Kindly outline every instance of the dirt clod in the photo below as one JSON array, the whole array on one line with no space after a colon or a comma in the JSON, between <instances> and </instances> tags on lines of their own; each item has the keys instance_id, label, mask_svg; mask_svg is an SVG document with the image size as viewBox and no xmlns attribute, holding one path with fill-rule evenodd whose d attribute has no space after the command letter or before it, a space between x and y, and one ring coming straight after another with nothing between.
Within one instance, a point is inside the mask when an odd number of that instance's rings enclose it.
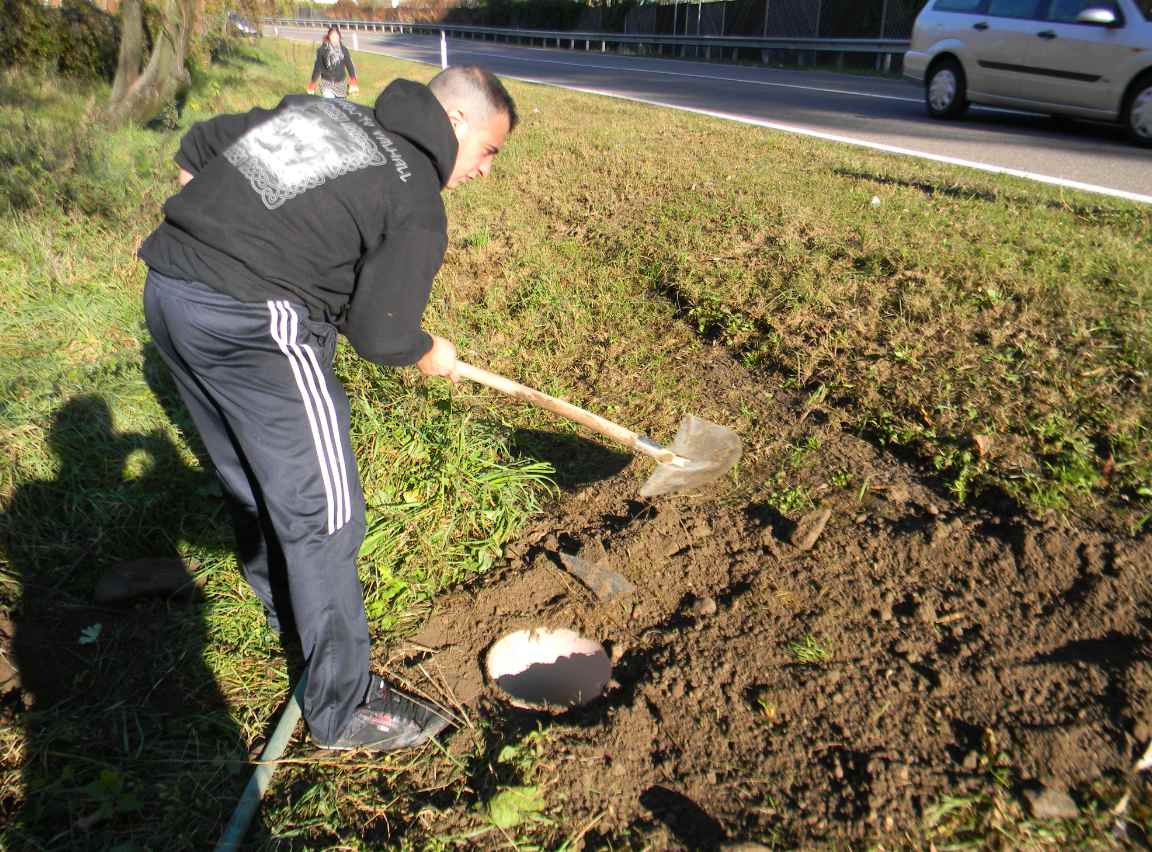
<instances>
[{"instance_id":1,"label":"dirt clod","mask_svg":"<svg viewBox=\"0 0 1152 852\"><path fill-rule=\"evenodd\" d=\"M708 617L716 614L718 607L714 598L710 597L704 597L693 604L693 612L699 616Z\"/></svg>"},{"instance_id":2,"label":"dirt clod","mask_svg":"<svg viewBox=\"0 0 1152 852\"><path fill-rule=\"evenodd\" d=\"M811 549L824 531L826 525L831 516L831 511L827 509L821 509L807 514L799 521L790 538L790 542L801 551L807 551Z\"/></svg>"},{"instance_id":3,"label":"dirt clod","mask_svg":"<svg viewBox=\"0 0 1152 852\"><path fill-rule=\"evenodd\" d=\"M1024 795L1027 802L1032 816L1036 819L1073 819L1079 816L1079 809L1073 800L1065 791L1045 787L1039 789L1025 790Z\"/></svg>"}]
</instances>

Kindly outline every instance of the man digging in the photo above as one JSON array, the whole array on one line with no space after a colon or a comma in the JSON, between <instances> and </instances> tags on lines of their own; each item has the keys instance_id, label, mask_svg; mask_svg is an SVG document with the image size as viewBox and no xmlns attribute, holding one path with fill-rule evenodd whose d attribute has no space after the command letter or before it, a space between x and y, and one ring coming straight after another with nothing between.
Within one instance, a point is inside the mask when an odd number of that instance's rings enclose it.
<instances>
[{"instance_id":1,"label":"man digging","mask_svg":"<svg viewBox=\"0 0 1152 852\"><path fill-rule=\"evenodd\" d=\"M374 108L302 95L286 97L276 109L218 116L189 130L176 153L182 189L164 204L165 220L143 244L138 255L150 266L143 297L147 324L203 440L232 508L244 577L262 602L272 629L282 632L294 624L301 642L307 682L301 707L313 740L323 748L383 751L419 745L448 725L439 710L398 692L369 671L369 632L355 564L365 530L363 497L350 444L348 398L332 370L337 331L343 333L360 355L383 366L415 365L424 375L458 379L455 345L421 329L421 318L446 247L446 216L440 192L490 174L494 158L518 120L514 103L497 78L474 66L443 70L427 85L396 79L378 96Z\"/></svg>"}]
</instances>

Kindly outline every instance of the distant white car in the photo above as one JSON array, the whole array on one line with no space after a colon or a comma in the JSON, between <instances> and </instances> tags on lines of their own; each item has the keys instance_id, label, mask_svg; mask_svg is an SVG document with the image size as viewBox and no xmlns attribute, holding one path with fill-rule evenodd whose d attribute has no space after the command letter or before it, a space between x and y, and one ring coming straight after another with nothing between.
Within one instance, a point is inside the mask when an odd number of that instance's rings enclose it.
<instances>
[{"instance_id":1,"label":"distant white car","mask_svg":"<svg viewBox=\"0 0 1152 852\"><path fill-rule=\"evenodd\" d=\"M970 102L1123 123L1135 142L1152 147L1152 0L931 0L916 19L910 47L904 58L904 75L923 83L928 114L940 119L961 116Z\"/></svg>"},{"instance_id":2,"label":"distant white car","mask_svg":"<svg viewBox=\"0 0 1152 852\"><path fill-rule=\"evenodd\" d=\"M232 32L240 36L257 37L260 35L258 28L246 18L239 14L234 12L229 12L227 17Z\"/></svg>"}]
</instances>

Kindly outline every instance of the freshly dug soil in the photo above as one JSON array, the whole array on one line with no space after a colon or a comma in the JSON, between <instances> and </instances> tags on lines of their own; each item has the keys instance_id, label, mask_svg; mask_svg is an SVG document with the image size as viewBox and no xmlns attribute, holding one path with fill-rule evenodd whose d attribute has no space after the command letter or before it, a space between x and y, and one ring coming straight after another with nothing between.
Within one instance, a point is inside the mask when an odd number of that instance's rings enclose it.
<instances>
[{"instance_id":1,"label":"freshly dug soil","mask_svg":"<svg viewBox=\"0 0 1152 852\"><path fill-rule=\"evenodd\" d=\"M951 503L909 468L863 441L830 427L814 427L821 439L820 464L808 473L817 492L830 470L848 466L869 483L864 494L825 488L814 510L792 519L743 495L764 471L746 473L742 490L642 501L633 498L638 476L630 469L565 497L508 551L508 567L444 599L407 651L466 708L530 731L539 722L549 733L546 796L563 806L568 833L593 825L581 838L590 847L643 839L653 848L711 848L747 840L802 846L917 835L927 809L943 797L984 790L996 765L1008 766L1019 801L1028 782L1082 797L1089 781L1130 770L1152 737L1152 540L1129 538L1056 517L1044 521L1004 517ZM603 642L615 663L613 684L598 702L558 716L529 715L509 707L482 674L481 659L492 642L512 630L540 625L571 628ZM605 604L561 567L559 551L601 562L634 583L635 592Z\"/></svg>"}]
</instances>

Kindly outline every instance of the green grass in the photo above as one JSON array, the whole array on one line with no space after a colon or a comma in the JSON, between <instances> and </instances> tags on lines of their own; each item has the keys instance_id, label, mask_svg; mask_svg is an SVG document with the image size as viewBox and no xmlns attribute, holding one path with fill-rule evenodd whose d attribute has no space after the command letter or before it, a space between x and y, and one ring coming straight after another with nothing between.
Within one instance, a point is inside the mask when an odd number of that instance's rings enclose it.
<instances>
[{"instance_id":1,"label":"green grass","mask_svg":"<svg viewBox=\"0 0 1152 852\"><path fill-rule=\"evenodd\" d=\"M816 638L809 634L804 636L801 640L789 643L788 649L792 657L799 663L803 665L816 665L828 662L833 658L830 650L820 643Z\"/></svg>"},{"instance_id":2,"label":"green grass","mask_svg":"<svg viewBox=\"0 0 1152 852\"><path fill-rule=\"evenodd\" d=\"M913 459L961 499L1011 501L1026 511L1077 511L1112 527L1138 529L1152 514L1152 271L1147 263L1152 217L1146 208L544 87L510 84L524 119L489 180L449 194L450 247L426 318L431 329L458 341L463 357L665 439L686 411L733 425L749 445L745 470L780 469L740 485L788 514L813 504L808 484L789 477L821 454L819 443L778 444L769 405L750 393L732 401L699 366L714 346L731 352L751 369L756 384L790 393L805 417L823 417ZM0 821L10 848L125 847L202 848L215 841L250 769L245 761L289 689L289 671L235 565L225 513L168 381L147 346L139 305L144 270L133 255L176 183L171 154L187 125L212 114L274 104L307 79L310 50L265 42L258 50L201 71L178 128L103 132L91 119L106 89L66 90L43 78L0 75L0 498L3 502L0 616L39 615L68 690L0 724ZM439 591L486 570L551 490L549 466L514 449L524 431L575 432L574 428L485 392L373 368L341 349L336 366L353 399L353 435L370 510L362 573L374 637L381 643L413 626ZM573 845L581 827L565 824L562 793L546 771L546 748L525 734L472 719L455 734L453 751L352 763L305 756L281 768L254 837L312 846L447 848L454 843ZM96 577L108 564L145 555L180 555L206 584L199 606L143 605L129 618L93 611L87 602ZM373 93L396 74L426 80L434 69L360 55L361 91ZM791 649L801 663L823 663L828 651L814 642ZM839 468L831 484L865 494L869 481ZM509 828L494 826L492 801L525 817ZM162 703L168 692L185 697L175 709ZM96 642L78 642L98 622Z\"/></svg>"},{"instance_id":3,"label":"green grass","mask_svg":"<svg viewBox=\"0 0 1152 852\"><path fill-rule=\"evenodd\" d=\"M49 644L50 675L67 682L74 696L50 694L25 677L25 690L39 701L0 737L5 755L0 793L10 848L124 845L200 849L216 838L244 783L246 755L288 692L288 676L277 642L260 628L260 608L238 573L219 491L198 460L198 445L143 327L139 303L144 271L133 252L157 220L161 201L175 188L171 154L183 128L218 112L276 103L286 80L299 73L284 56L241 53L201 74L178 130L129 130L106 134L93 119L105 89L66 93L50 81L9 74L0 79L0 161L9 166L0 185L5 212L0 238L3 417L1 427L4 554L0 567L0 613L18 623L42 619L42 634L23 636ZM445 383L427 383L397 371L381 371L342 351L336 367L354 399L353 432L369 507L369 528L361 563L367 610L378 641L417 622L433 594L490 568L507 541L550 493L551 466L509 450L513 427ZM85 604L101 570L120 559L174 555L184 557L206 584L203 606L193 610L143 606L138 618L164 637ZM138 700L172 688L176 677L211 710L182 718L184 736L174 741L163 720L174 711ZM16 650L23 669L31 668L30 649ZM313 797L305 797L292 812L307 812Z\"/></svg>"}]
</instances>

